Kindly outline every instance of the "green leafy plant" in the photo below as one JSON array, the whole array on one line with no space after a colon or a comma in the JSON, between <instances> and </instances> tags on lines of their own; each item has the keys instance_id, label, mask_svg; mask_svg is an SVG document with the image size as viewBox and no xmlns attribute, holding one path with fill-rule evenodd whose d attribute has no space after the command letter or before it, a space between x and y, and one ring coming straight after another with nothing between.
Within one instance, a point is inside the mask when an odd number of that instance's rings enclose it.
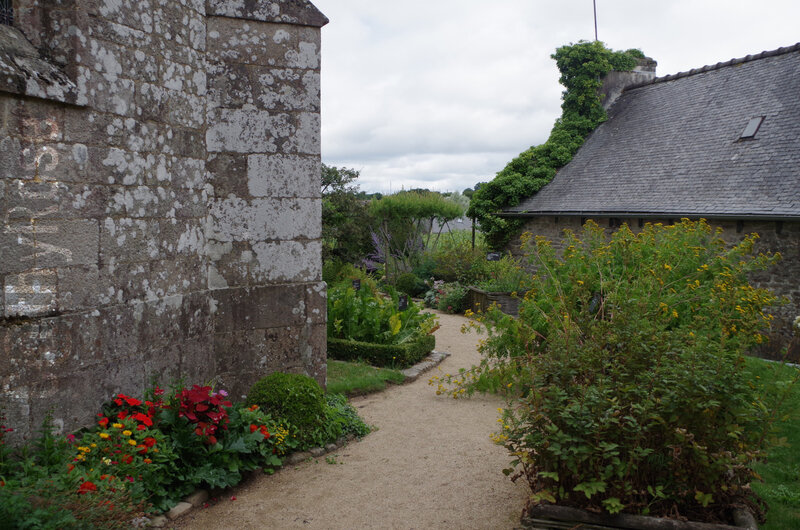
<instances>
[{"instance_id":1,"label":"green leafy plant","mask_svg":"<svg viewBox=\"0 0 800 530\"><path fill-rule=\"evenodd\" d=\"M424 281L414 273L408 272L410 273L403 273L398 276L396 280L395 286L398 291L406 294L409 296L416 297L422 294L426 291L426 286Z\"/></svg>"},{"instance_id":2,"label":"green leafy plant","mask_svg":"<svg viewBox=\"0 0 800 530\"><path fill-rule=\"evenodd\" d=\"M390 298L384 298L373 285L363 284L357 292L348 281L334 286L328 290L328 337L387 345L412 342L422 336L433 332L436 325L435 316L421 312L421 306L410 301L406 310L399 310L399 298L396 292L390 288Z\"/></svg>"},{"instance_id":3,"label":"green leafy plant","mask_svg":"<svg viewBox=\"0 0 800 530\"><path fill-rule=\"evenodd\" d=\"M532 281L531 274L524 269L519 262L510 256L506 255L497 261L487 261L483 267L482 274L483 278L476 282L474 285L488 292L525 293L532 285Z\"/></svg>"},{"instance_id":4,"label":"green leafy plant","mask_svg":"<svg viewBox=\"0 0 800 530\"><path fill-rule=\"evenodd\" d=\"M622 71L634 69L637 59L644 55L638 50L617 52L607 49L600 41L582 42L558 48L552 56L561 72L560 83L567 88L562 95L562 115L555 123L547 141L543 144L529 148L506 165L491 182L483 184L473 195L467 214L471 217L477 218L491 248L500 250L522 226L522 220L502 218L495 215L504 208L513 206L537 192L554 177L556 171L569 162L587 137L607 116L600 102L598 91L602 84L602 77L612 70Z\"/></svg>"},{"instance_id":5,"label":"green leafy plant","mask_svg":"<svg viewBox=\"0 0 800 530\"><path fill-rule=\"evenodd\" d=\"M276 372L261 379L252 385L248 393L247 401L248 405L257 405L263 410L276 417L287 421L292 428L296 430L291 434L301 442L308 440L312 432L324 424L325 420L324 408L325 402L323 391L315 380L305 375Z\"/></svg>"},{"instance_id":6,"label":"green leafy plant","mask_svg":"<svg viewBox=\"0 0 800 530\"><path fill-rule=\"evenodd\" d=\"M457 282L447 283L441 286L441 291L438 297L437 308L441 311L449 313L461 313L466 309L468 292L468 288Z\"/></svg>"},{"instance_id":7,"label":"green leafy plant","mask_svg":"<svg viewBox=\"0 0 800 530\"><path fill-rule=\"evenodd\" d=\"M730 249L706 222L682 221L674 226L648 225L637 235L624 226L608 239L603 230L591 222L585 226L582 238L566 231L564 253L560 257L544 238L527 239L524 245L539 273L533 288L524 296L517 320L492 309L481 317L490 334L480 348L485 360L473 370L433 382L458 396L483 388L502 388L516 396L504 413L503 428L496 439L508 448L537 501L561 502L614 512L704 514L707 507L724 507L736 502L759 503L747 484L754 479L753 464L763 456L768 433L775 419L744 373L743 351L763 340L762 332L772 318L764 309L777 301L769 291L750 286L747 274L770 266L779 256L752 255L756 234Z\"/></svg>"}]
</instances>

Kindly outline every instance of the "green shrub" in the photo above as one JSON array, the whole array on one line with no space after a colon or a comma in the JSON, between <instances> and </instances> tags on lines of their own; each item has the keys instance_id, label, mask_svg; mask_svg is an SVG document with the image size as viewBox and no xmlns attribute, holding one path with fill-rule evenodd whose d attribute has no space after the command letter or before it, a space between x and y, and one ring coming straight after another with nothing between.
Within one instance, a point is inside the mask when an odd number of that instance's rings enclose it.
<instances>
[{"instance_id":1,"label":"green shrub","mask_svg":"<svg viewBox=\"0 0 800 530\"><path fill-rule=\"evenodd\" d=\"M420 335L425 335L431 332L436 324L435 316L423 313L419 304L409 302L407 310L399 311L399 298L396 292L390 288L390 298L383 297L373 285L363 284L359 291L355 291L350 283L345 282L329 288L327 301L328 319L327 326L329 338L336 338L383 344L399 344L414 340Z\"/></svg>"},{"instance_id":2,"label":"green shrub","mask_svg":"<svg viewBox=\"0 0 800 530\"><path fill-rule=\"evenodd\" d=\"M435 264L432 273L433 278L447 282L454 282L458 281L467 284L474 282L481 274L482 267L485 262L488 249L482 236L476 238L476 245L473 249L470 232L461 232L449 233L441 238L437 246L428 252Z\"/></svg>"},{"instance_id":3,"label":"green shrub","mask_svg":"<svg viewBox=\"0 0 800 530\"><path fill-rule=\"evenodd\" d=\"M441 311L455 314L464 312L467 308L468 288L456 282L443 285L443 293L438 298L437 308Z\"/></svg>"},{"instance_id":4,"label":"green shrub","mask_svg":"<svg viewBox=\"0 0 800 530\"><path fill-rule=\"evenodd\" d=\"M499 261L487 261L482 270L482 278L477 281L473 284L479 288L488 292L503 292L507 293L516 292L521 295L529 289L532 285L532 274L526 271L519 262L510 256L503 256Z\"/></svg>"},{"instance_id":5,"label":"green shrub","mask_svg":"<svg viewBox=\"0 0 800 530\"><path fill-rule=\"evenodd\" d=\"M685 220L673 226L648 225L637 235L624 226L609 239L597 225L587 222L581 240L567 230L562 258L543 237L526 243L530 257L540 272L534 287L521 302L518 320L492 309L482 317L490 337L478 348L485 357L480 366L459 375L454 395L479 389L510 389L517 398L506 410L497 440L509 448L538 501L560 502L613 512L658 513L687 513L713 504L722 507L738 502L757 502L747 484L756 477L751 467L764 453L764 441L773 417L744 373L743 351L763 340L762 332L772 318L763 310L776 301L771 292L750 286L747 273L768 267L777 257L753 256L754 234L730 249L706 223Z\"/></svg>"},{"instance_id":6,"label":"green shrub","mask_svg":"<svg viewBox=\"0 0 800 530\"><path fill-rule=\"evenodd\" d=\"M393 345L380 344L333 338L328 337L328 356L333 359L349 361L363 361L375 366L401 367L402 368L410 366L420 361L431 351L435 348L435 337L431 334L417 336L415 340Z\"/></svg>"},{"instance_id":7,"label":"green shrub","mask_svg":"<svg viewBox=\"0 0 800 530\"><path fill-rule=\"evenodd\" d=\"M296 437L301 441L307 440L309 435L324 422L324 394L318 383L313 379L304 375L275 372L261 379L252 385L248 393L247 400L247 405L257 405L270 415L287 421L290 425L298 430Z\"/></svg>"},{"instance_id":8,"label":"green shrub","mask_svg":"<svg viewBox=\"0 0 800 530\"><path fill-rule=\"evenodd\" d=\"M402 273L397 278L395 287L401 292L406 294L411 297L417 297L424 293L426 289L425 282L414 273Z\"/></svg>"}]
</instances>

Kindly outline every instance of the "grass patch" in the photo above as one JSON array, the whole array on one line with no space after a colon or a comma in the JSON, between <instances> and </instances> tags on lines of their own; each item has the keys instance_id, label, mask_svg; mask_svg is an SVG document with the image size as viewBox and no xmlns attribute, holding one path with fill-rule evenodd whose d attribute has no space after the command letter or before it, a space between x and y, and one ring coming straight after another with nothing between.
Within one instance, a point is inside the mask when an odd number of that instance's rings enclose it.
<instances>
[{"instance_id":1,"label":"grass patch","mask_svg":"<svg viewBox=\"0 0 800 530\"><path fill-rule=\"evenodd\" d=\"M781 413L788 415L780 418L775 436L778 440L786 439L768 451L767 461L757 465L755 469L763 478L765 482L754 482L751 487L768 503L767 523L759 527L763 530L781 530L789 528L795 528L800 520L800 461L797 456L800 452L800 385L795 384L791 389L781 409ZM747 367L756 383L764 382L771 397L778 401L789 382L798 377L798 368L769 362L759 359L747 358Z\"/></svg>"},{"instance_id":2,"label":"grass patch","mask_svg":"<svg viewBox=\"0 0 800 530\"><path fill-rule=\"evenodd\" d=\"M327 366L327 393L342 393L348 396L361 395L384 390L387 383L400 384L405 380L405 376L398 370L374 367L363 363L329 360Z\"/></svg>"}]
</instances>

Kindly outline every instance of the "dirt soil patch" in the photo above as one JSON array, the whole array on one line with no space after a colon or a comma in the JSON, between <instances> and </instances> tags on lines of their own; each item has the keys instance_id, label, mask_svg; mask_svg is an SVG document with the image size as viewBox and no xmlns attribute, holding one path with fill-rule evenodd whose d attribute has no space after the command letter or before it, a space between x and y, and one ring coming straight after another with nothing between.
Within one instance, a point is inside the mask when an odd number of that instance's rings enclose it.
<instances>
[{"instance_id":1,"label":"dirt soil patch","mask_svg":"<svg viewBox=\"0 0 800 530\"><path fill-rule=\"evenodd\" d=\"M175 523L176 528L212 530L217 529L295 528L324 529L381 528L412 529L445 528L500 529L517 527L527 496L527 487L521 483L515 484L501 473L511 460L504 448L493 444L489 435L497 429L498 409L504 402L496 396L479 396L459 400L437 395L428 381L435 369L409 384L390 388L380 393L352 399L353 403L367 423L378 428L371 434L323 457L285 468L272 476L261 475L226 493L216 505L195 510ZM448 374L477 363L480 358L475 347L479 337L475 333L463 334L459 331L466 321L465 317L440 314L441 327L436 333L436 349L452 354L439 367Z\"/></svg>"}]
</instances>

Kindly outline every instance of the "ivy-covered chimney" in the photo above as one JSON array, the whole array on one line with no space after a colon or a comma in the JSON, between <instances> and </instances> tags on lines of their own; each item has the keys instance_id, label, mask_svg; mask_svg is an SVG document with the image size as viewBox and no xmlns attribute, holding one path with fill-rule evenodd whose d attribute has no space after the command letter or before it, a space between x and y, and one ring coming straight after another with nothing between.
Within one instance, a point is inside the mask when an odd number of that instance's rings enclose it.
<instances>
[{"instance_id":1,"label":"ivy-covered chimney","mask_svg":"<svg viewBox=\"0 0 800 530\"><path fill-rule=\"evenodd\" d=\"M632 71L610 71L603 79L603 84L600 89L600 97L603 108L607 110L626 88L636 85L640 85L655 79L657 62L649 57L637 59L637 65Z\"/></svg>"}]
</instances>

